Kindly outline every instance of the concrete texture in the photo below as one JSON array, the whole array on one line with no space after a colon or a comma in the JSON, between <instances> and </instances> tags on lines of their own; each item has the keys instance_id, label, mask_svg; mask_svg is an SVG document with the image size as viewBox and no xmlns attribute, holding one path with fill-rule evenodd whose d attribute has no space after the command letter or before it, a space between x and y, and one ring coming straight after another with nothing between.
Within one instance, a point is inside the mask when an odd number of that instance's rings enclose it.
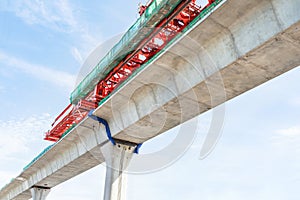
<instances>
[{"instance_id":1,"label":"concrete texture","mask_svg":"<svg viewBox=\"0 0 300 200\"><path fill-rule=\"evenodd\" d=\"M119 143L115 145L108 143L102 148L105 159L106 165L106 176L104 194L104 200L125 200L126 198L127 176L127 174L122 172L127 168L130 161L133 155L136 145L131 144Z\"/></svg>"},{"instance_id":2,"label":"concrete texture","mask_svg":"<svg viewBox=\"0 0 300 200\"><path fill-rule=\"evenodd\" d=\"M30 189L32 196L32 200L45 200L50 191L50 189L46 188L44 188L34 187Z\"/></svg>"},{"instance_id":3,"label":"concrete texture","mask_svg":"<svg viewBox=\"0 0 300 200\"><path fill-rule=\"evenodd\" d=\"M210 109L300 65L300 1L290 0L227 0L207 17L201 21L166 52L154 61L95 111L95 115L105 118L110 124L112 135L116 138L137 143L144 142ZM0 200L18 199L23 200L31 198L30 189L33 185L40 186L53 187L103 162L104 158L101 152L101 147L108 142L105 133L105 128L91 119L85 119L81 124L37 161L17 178L0 191Z\"/></svg>"}]
</instances>

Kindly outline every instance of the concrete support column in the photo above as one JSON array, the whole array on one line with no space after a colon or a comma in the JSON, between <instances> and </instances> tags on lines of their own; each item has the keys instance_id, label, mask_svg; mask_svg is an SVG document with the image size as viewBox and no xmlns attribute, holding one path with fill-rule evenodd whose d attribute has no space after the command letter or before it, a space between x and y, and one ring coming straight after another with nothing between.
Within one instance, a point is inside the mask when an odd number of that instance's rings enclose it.
<instances>
[{"instance_id":1,"label":"concrete support column","mask_svg":"<svg viewBox=\"0 0 300 200\"><path fill-rule=\"evenodd\" d=\"M104 200L126 200L126 196L127 176L123 172L127 167L131 159L135 149L137 145L130 143L124 142L120 142L116 141L116 145L109 143L105 146L103 153L105 157L106 165L106 176L104 196Z\"/></svg>"},{"instance_id":2,"label":"concrete support column","mask_svg":"<svg viewBox=\"0 0 300 200\"><path fill-rule=\"evenodd\" d=\"M32 200L45 200L50 191L50 188L48 188L35 186L30 189L32 196Z\"/></svg>"}]
</instances>

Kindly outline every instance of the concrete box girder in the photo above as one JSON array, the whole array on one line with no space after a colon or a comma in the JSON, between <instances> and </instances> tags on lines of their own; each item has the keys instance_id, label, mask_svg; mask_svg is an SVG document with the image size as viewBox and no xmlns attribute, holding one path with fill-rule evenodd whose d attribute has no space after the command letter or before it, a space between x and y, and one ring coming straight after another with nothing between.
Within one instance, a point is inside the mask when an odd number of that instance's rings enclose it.
<instances>
[{"instance_id":1,"label":"concrete box girder","mask_svg":"<svg viewBox=\"0 0 300 200\"><path fill-rule=\"evenodd\" d=\"M169 48L169 52L159 57L149 66L137 74L137 76L117 92L121 95L114 95L93 113L104 118L109 122L113 137L138 143L143 142L167 130L255 87L291 69L300 65L300 1L288 0L252 0L226 0L224 4L208 16L203 22L199 24L175 45ZM30 167L19 175L26 181L15 180L0 191L0 200L21 199L26 200L31 197L29 189L34 185L42 186L46 184L53 187L103 162L104 159L99 148L108 142L104 127L91 119L87 118L83 122ZM224 83L223 94L218 92Z\"/></svg>"}]
</instances>

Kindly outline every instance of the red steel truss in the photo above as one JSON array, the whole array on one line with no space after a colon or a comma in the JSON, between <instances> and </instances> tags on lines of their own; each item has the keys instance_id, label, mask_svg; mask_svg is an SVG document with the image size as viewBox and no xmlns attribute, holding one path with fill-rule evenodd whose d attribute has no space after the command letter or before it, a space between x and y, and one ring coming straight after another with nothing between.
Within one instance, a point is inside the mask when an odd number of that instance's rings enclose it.
<instances>
[{"instance_id":1,"label":"red steel truss","mask_svg":"<svg viewBox=\"0 0 300 200\"><path fill-rule=\"evenodd\" d=\"M182 1L167 18L163 19L156 28L152 31L150 35L142 41L134 52L128 54L104 79L99 81L92 92L83 99L79 101L77 105L70 104L55 120L55 121L52 125L52 129L46 133L45 140L54 141L58 141L67 130L75 124L78 124L88 113L92 109L97 108L99 102L106 97L125 80L137 69L148 61L161 50L193 20L199 15L201 11L214 2L216 0L209 0L207 5L202 8L195 3L196 0L192 0L190 1ZM146 6L141 6L139 11L142 15L146 8L152 1Z\"/></svg>"}]
</instances>

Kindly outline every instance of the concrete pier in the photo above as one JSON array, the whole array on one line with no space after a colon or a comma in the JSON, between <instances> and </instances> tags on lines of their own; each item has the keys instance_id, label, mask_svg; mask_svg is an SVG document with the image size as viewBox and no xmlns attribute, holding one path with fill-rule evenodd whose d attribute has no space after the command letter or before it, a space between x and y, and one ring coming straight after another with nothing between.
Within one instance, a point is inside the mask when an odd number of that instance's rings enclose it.
<instances>
[{"instance_id":1,"label":"concrete pier","mask_svg":"<svg viewBox=\"0 0 300 200\"><path fill-rule=\"evenodd\" d=\"M136 145L134 144L121 142L117 142L116 145L110 144L112 143L107 143L102 149L105 158L106 166L106 175L104 195L104 200L126 200L127 175L123 172L125 171L133 155Z\"/></svg>"},{"instance_id":2,"label":"concrete pier","mask_svg":"<svg viewBox=\"0 0 300 200\"><path fill-rule=\"evenodd\" d=\"M46 198L48 195L50 191L50 188L34 187L33 186L30 190L30 192L31 190L32 200L46 200Z\"/></svg>"}]
</instances>

